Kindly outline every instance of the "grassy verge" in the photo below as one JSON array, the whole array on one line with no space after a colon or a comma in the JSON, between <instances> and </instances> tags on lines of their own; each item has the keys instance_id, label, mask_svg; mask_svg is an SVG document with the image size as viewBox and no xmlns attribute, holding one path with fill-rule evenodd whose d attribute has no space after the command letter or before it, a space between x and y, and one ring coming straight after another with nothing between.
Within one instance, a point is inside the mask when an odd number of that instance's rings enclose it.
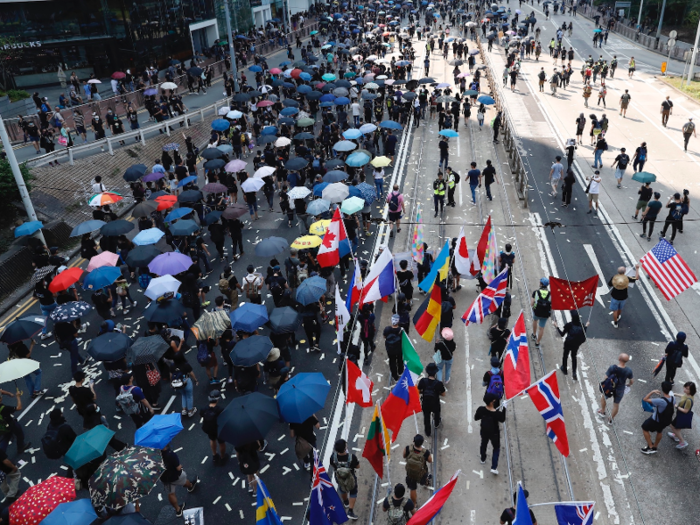
<instances>
[{"instance_id":1,"label":"grassy verge","mask_svg":"<svg viewBox=\"0 0 700 525\"><path fill-rule=\"evenodd\" d=\"M681 79L678 77L656 77L661 79L665 82L686 94L697 101L700 101L700 81L692 81L690 85L691 86L687 86L685 81L683 81L683 85L681 87Z\"/></svg>"},{"instance_id":2,"label":"grassy verge","mask_svg":"<svg viewBox=\"0 0 700 525\"><path fill-rule=\"evenodd\" d=\"M30 97L30 95L27 91L21 90L10 90L6 92L0 91L0 96L8 96L11 102L16 102L20 100L26 99Z\"/></svg>"}]
</instances>

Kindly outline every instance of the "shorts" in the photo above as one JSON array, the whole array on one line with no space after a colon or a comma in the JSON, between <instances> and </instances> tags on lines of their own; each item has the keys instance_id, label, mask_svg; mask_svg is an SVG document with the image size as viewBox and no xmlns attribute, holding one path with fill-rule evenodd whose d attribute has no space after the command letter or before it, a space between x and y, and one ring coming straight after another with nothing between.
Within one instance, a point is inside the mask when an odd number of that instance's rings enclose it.
<instances>
[{"instance_id":1,"label":"shorts","mask_svg":"<svg viewBox=\"0 0 700 525\"><path fill-rule=\"evenodd\" d=\"M215 353L213 352L209 354L209 358L207 362L204 364L201 365L206 368L210 368L218 365L218 361Z\"/></svg>"},{"instance_id":2,"label":"shorts","mask_svg":"<svg viewBox=\"0 0 700 525\"><path fill-rule=\"evenodd\" d=\"M666 426L659 422L654 420L650 417L643 422L641 429L650 432L661 432Z\"/></svg>"},{"instance_id":3,"label":"shorts","mask_svg":"<svg viewBox=\"0 0 700 525\"><path fill-rule=\"evenodd\" d=\"M219 437L215 434L207 434L208 437L210 441L216 441L220 444L226 443L225 442L225 441L218 438Z\"/></svg>"},{"instance_id":4,"label":"shorts","mask_svg":"<svg viewBox=\"0 0 700 525\"><path fill-rule=\"evenodd\" d=\"M400 212L389 212L388 217L390 222L396 222L396 221L401 219L402 213Z\"/></svg>"},{"instance_id":5,"label":"shorts","mask_svg":"<svg viewBox=\"0 0 700 525\"><path fill-rule=\"evenodd\" d=\"M368 222L371 220L371 212L365 213L366 212L362 212L361 215L363 221Z\"/></svg>"},{"instance_id":6,"label":"shorts","mask_svg":"<svg viewBox=\"0 0 700 525\"><path fill-rule=\"evenodd\" d=\"M646 207L648 203L648 201L638 200L637 204L636 205L636 210L644 210Z\"/></svg>"},{"instance_id":7,"label":"shorts","mask_svg":"<svg viewBox=\"0 0 700 525\"><path fill-rule=\"evenodd\" d=\"M624 388L620 389L616 389L613 394L613 403L615 404L619 404L624 396L625 390Z\"/></svg>"},{"instance_id":8,"label":"shorts","mask_svg":"<svg viewBox=\"0 0 700 525\"><path fill-rule=\"evenodd\" d=\"M548 317L539 317L535 315L534 310L533 311L533 320L537 321L540 328L545 328L546 324L549 319Z\"/></svg>"},{"instance_id":9,"label":"shorts","mask_svg":"<svg viewBox=\"0 0 700 525\"><path fill-rule=\"evenodd\" d=\"M170 482L164 482L164 486L166 494L171 494L175 492L176 487L181 486L185 486L188 481L186 473L183 468L177 480Z\"/></svg>"},{"instance_id":10,"label":"shorts","mask_svg":"<svg viewBox=\"0 0 700 525\"><path fill-rule=\"evenodd\" d=\"M620 104L620 108L623 109L627 109L629 103L625 103L623 102L621 103ZM632 68L630 71L634 71Z\"/></svg>"},{"instance_id":11,"label":"shorts","mask_svg":"<svg viewBox=\"0 0 700 525\"><path fill-rule=\"evenodd\" d=\"M29 135L29 138L31 142L39 142L40 140L40 136L36 135Z\"/></svg>"},{"instance_id":12,"label":"shorts","mask_svg":"<svg viewBox=\"0 0 700 525\"><path fill-rule=\"evenodd\" d=\"M597 193L589 193L588 196L588 202L598 202L599 194Z\"/></svg>"},{"instance_id":13,"label":"shorts","mask_svg":"<svg viewBox=\"0 0 700 525\"><path fill-rule=\"evenodd\" d=\"M86 130L84 126L76 126L76 130L78 134L85 134L86 132Z\"/></svg>"},{"instance_id":14,"label":"shorts","mask_svg":"<svg viewBox=\"0 0 700 525\"><path fill-rule=\"evenodd\" d=\"M625 300L618 300L613 298L611 301L610 306L610 310L613 311L622 310L626 302L626 298Z\"/></svg>"},{"instance_id":15,"label":"shorts","mask_svg":"<svg viewBox=\"0 0 700 525\"><path fill-rule=\"evenodd\" d=\"M355 480L355 487L351 492L350 490L349 497L350 498L357 498L358 492L358 485L356 476L353 472L353 476ZM340 485L338 485L338 492L341 496L344 495L348 494L348 493L344 492L340 487Z\"/></svg>"},{"instance_id":16,"label":"shorts","mask_svg":"<svg viewBox=\"0 0 700 525\"><path fill-rule=\"evenodd\" d=\"M427 483L428 473L427 471L422 477L419 482L416 481L406 476L406 486L407 486L409 490L417 490L418 486L418 484L424 485Z\"/></svg>"},{"instance_id":17,"label":"shorts","mask_svg":"<svg viewBox=\"0 0 700 525\"><path fill-rule=\"evenodd\" d=\"M625 170L617 168L615 172L615 177L617 180L621 180L623 178L625 171Z\"/></svg>"}]
</instances>

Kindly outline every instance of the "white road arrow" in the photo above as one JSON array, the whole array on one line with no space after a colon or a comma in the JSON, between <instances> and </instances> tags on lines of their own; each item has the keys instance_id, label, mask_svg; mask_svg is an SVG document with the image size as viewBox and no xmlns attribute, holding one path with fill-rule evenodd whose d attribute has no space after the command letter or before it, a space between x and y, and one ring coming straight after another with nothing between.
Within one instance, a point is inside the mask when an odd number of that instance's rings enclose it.
<instances>
[{"instance_id":1,"label":"white road arrow","mask_svg":"<svg viewBox=\"0 0 700 525\"><path fill-rule=\"evenodd\" d=\"M590 259L600 278L602 284L597 288L596 293L596 298L600 303L605 308L605 304L601 296L608 294L609 290L606 284L605 276L603 273L593 247L589 244L584 244L583 246L587 253Z\"/></svg>"}]
</instances>

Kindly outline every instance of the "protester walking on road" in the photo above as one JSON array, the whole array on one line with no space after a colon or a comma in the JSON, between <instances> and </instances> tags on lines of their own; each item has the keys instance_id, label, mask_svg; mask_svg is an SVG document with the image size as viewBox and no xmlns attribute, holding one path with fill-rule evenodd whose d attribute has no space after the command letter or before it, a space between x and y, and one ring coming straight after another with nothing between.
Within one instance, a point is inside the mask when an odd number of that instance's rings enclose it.
<instances>
[{"instance_id":1,"label":"protester walking on road","mask_svg":"<svg viewBox=\"0 0 700 525\"><path fill-rule=\"evenodd\" d=\"M615 173L615 177L617 181L617 188L622 188L622 180L624 176L624 173L629 163L630 159L626 152L626 148L621 148L620 153L615 159L611 167L616 169Z\"/></svg>"},{"instance_id":2,"label":"protester walking on road","mask_svg":"<svg viewBox=\"0 0 700 525\"><path fill-rule=\"evenodd\" d=\"M549 291L549 279L545 277L540 279L540 285L539 289L534 291L532 295L531 304L533 316L532 333L532 338L535 342L535 346L539 346L544 333L547 321L551 315L551 295Z\"/></svg>"},{"instance_id":3,"label":"protester walking on road","mask_svg":"<svg viewBox=\"0 0 700 525\"><path fill-rule=\"evenodd\" d=\"M201 409L200 413L202 420L202 429L209 438L210 446L213 455L212 458L214 466L223 465L228 461L228 455L226 452L226 442L218 437L218 416L223 412L223 408L217 405L221 398L221 392L218 390L212 390L209 394L208 399L209 403L207 407Z\"/></svg>"},{"instance_id":4,"label":"protester walking on road","mask_svg":"<svg viewBox=\"0 0 700 525\"><path fill-rule=\"evenodd\" d=\"M176 512L176 516L181 517L186 504L179 505L175 487L181 486L186 488L189 493L193 492L199 482L199 478L195 476L192 480L188 479L177 454L171 450L168 444L162 449L161 454L165 470L160 478L164 485L165 492L169 502Z\"/></svg>"},{"instance_id":5,"label":"protester walking on road","mask_svg":"<svg viewBox=\"0 0 700 525\"><path fill-rule=\"evenodd\" d=\"M658 214L661 210L663 206L660 200L661 194L655 191L653 195L654 199L646 204L646 208L644 212L642 212L642 221L643 231L640 235L643 239L646 235L647 240L650 241ZM640 201L638 201L638 206L642 199L646 197L648 193L651 193L651 188L648 188L648 182L646 187L643 186L639 193L640 193ZM647 234L647 224L649 226L649 230ZM637 217L636 212L633 218Z\"/></svg>"},{"instance_id":6,"label":"protester walking on road","mask_svg":"<svg viewBox=\"0 0 700 525\"><path fill-rule=\"evenodd\" d=\"M676 405L676 416L670 426L670 431L666 434L677 443L676 448L680 450L684 449L688 446L688 442L684 440L682 435L681 430L690 429L692 428L694 397L697 389L695 383L691 382L685 382L683 390L683 395L680 400ZM699 453L696 450L696 455Z\"/></svg>"},{"instance_id":7,"label":"protester walking on road","mask_svg":"<svg viewBox=\"0 0 700 525\"><path fill-rule=\"evenodd\" d=\"M692 117L689 117L688 122L685 123L682 128L682 131L684 139L684 151L687 151L688 144L690 139L691 135L697 137L695 129L695 125Z\"/></svg>"},{"instance_id":8,"label":"protester walking on road","mask_svg":"<svg viewBox=\"0 0 700 525\"><path fill-rule=\"evenodd\" d=\"M400 323L400 317L397 313L391 316L391 326L385 327L383 332L383 336L385 340L385 346L389 361L390 371L393 381L398 381L404 369L404 364L402 356L402 339Z\"/></svg>"},{"instance_id":9,"label":"protester walking on road","mask_svg":"<svg viewBox=\"0 0 700 525\"><path fill-rule=\"evenodd\" d=\"M589 208L587 213L589 214L593 212L593 203L595 203L595 215L598 216L599 204L599 200L600 186L602 179L600 176L600 172L596 170L593 176L588 178L589 182L588 186L586 189L586 193L588 193L588 206Z\"/></svg>"},{"instance_id":10,"label":"protester walking on road","mask_svg":"<svg viewBox=\"0 0 700 525\"><path fill-rule=\"evenodd\" d=\"M670 99L670 96L667 96L665 100L661 104L662 125L666 128L670 116L672 113L673 107L673 103Z\"/></svg>"},{"instance_id":11,"label":"protester walking on road","mask_svg":"<svg viewBox=\"0 0 700 525\"><path fill-rule=\"evenodd\" d=\"M518 491L513 492L513 506L505 509L502 513L500 517L500 525L513 525L514 521L515 521ZM537 521L533 511L529 509L530 518L532 525L537 525ZM527 500L529 497L529 491L524 489L523 494Z\"/></svg>"},{"instance_id":12,"label":"protester walking on road","mask_svg":"<svg viewBox=\"0 0 700 525\"><path fill-rule=\"evenodd\" d=\"M631 96L628 89L625 89L625 92L622 94L619 102L620 106L620 115L624 117L626 117L626 113L629 105L629 103L632 97Z\"/></svg>"},{"instance_id":13,"label":"protester walking on road","mask_svg":"<svg viewBox=\"0 0 700 525\"><path fill-rule=\"evenodd\" d=\"M476 168L477 165L475 161L470 163L471 169L468 171L467 176L472 196L472 204L476 204L476 189L481 186L481 171Z\"/></svg>"},{"instance_id":14,"label":"protester walking on road","mask_svg":"<svg viewBox=\"0 0 700 525\"><path fill-rule=\"evenodd\" d=\"M395 184L393 187L393 191L388 194L386 200L388 204L389 211L388 216L390 223L390 237L394 237L394 225L396 225L396 233L398 234L401 230L401 218L403 213L405 213L405 201L403 196L399 190L399 185Z\"/></svg>"},{"instance_id":15,"label":"protester walking on road","mask_svg":"<svg viewBox=\"0 0 700 525\"><path fill-rule=\"evenodd\" d=\"M601 169L603 168L602 155L608 149L608 145L606 140L602 133L598 135L595 147L594 154L594 161L593 168Z\"/></svg>"},{"instance_id":16,"label":"protester walking on road","mask_svg":"<svg viewBox=\"0 0 700 525\"><path fill-rule=\"evenodd\" d=\"M447 206L455 207L456 203L454 197L457 185L460 181L460 175L452 170L452 168L448 166L446 171L447 173L447 195L448 199Z\"/></svg>"},{"instance_id":17,"label":"protester walking on road","mask_svg":"<svg viewBox=\"0 0 700 525\"><path fill-rule=\"evenodd\" d=\"M334 451L330 460L330 464L334 471L340 497L347 508L347 516L352 520L357 520L358 516L354 512L354 508L358 493L358 484L356 474L356 470L360 467L360 463L355 454L348 451L347 442L343 439L338 439L334 445Z\"/></svg>"},{"instance_id":18,"label":"protester walking on road","mask_svg":"<svg viewBox=\"0 0 700 525\"><path fill-rule=\"evenodd\" d=\"M606 417L607 399L613 397L613 407L608 422L611 423L616 416L619 410L619 405L626 392L626 387L631 387L634 382L633 373L631 369L626 366L630 358L628 354L622 353L618 357L618 364L610 366L607 370L604 378L600 385L601 396L600 401L600 409L595 413L600 418Z\"/></svg>"},{"instance_id":19,"label":"protester walking on road","mask_svg":"<svg viewBox=\"0 0 700 525\"><path fill-rule=\"evenodd\" d=\"M664 226L660 234L660 238L664 238L670 225L672 229L671 238L668 242L672 245L676 235L683 218L683 205L680 193L675 193L669 200L666 206L669 210L668 214L665 220Z\"/></svg>"},{"instance_id":20,"label":"protester walking on road","mask_svg":"<svg viewBox=\"0 0 700 525\"><path fill-rule=\"evenodd\" d=\"M555 197L558 195L557 190L558 184L562 177L563 171L563 166L561 163L562 157L556 155L555 162L551 167L549 177L549 181L552 188L552 193L551 191L550 196Z\"/></svg>"},{"instance_id":21,"label":"protester walking on road","mask_svg":"<svg viewBox=\"0 0 700 525\"><path fill-rule=\"evenodd\" d=\"M481 439L480 450L480 460L483 465L486 462L488 445L490 442L493 448L490 473L498 475L498 463L500 452L500 428L499 423L505 423L506 411L505 407L501 408L497 408L499 399L495 394L487 393L484 397L484 406L480 406L476 411L474 418L475 421L481 421L480 435Z\"/></svg>"},{"instance_id":22,"label":"protester walking on road","mask_svg":"<svg viewBox=\"0 0 700 525\"><path fill-rule=\"evenodd\" d=\"M575 175L571 167L569 167L563 180L562 193L562 206L567 207L571 204L571 200L573 191L573 186L576 181ZM509 278L510 280L510 273Z\"/></svg>"},{"instance_id":23,"label":"protester walking on road","mask_svg":"<svg viewBox=\"0 0 700 525\"><path fill-rule=\"evenodd\" d=\"M642 453L648 455L657 453L658 446L662 439L664 429L672 424L674 413L675 398L672 389L672 383L664 381L661 386L661 391L657 390L653 390L644 397L642 401L651 405L652 411L651 417L647 418L642 425L643 434L647 445L641 449ZM652 442L651 437L652 432L656 433L654 442ZM655 395L660 397L651 397Z\"/></svg>"},{"instance_id":24,"label":"protester walking on road","mask_svg":"<svg viewBox=\"0 0 700 525\"><path fill-rule=\"evenodd\" d=\"M630 283L636 282L639 278L639 264L635 264L635 273L634 278L626 275L627 269L623 266L619 267L616 274L609 280L608 285L611 289L611 298L610 309L613 313L613 319L611 322L615 328L619 328L619 321L625 304L628 297L628 288Z\"/></svg>"},{"instance_id":25,"label":"protester walking on road","mask_svg":"<svg viewBox=\"0 0 700 525\"><path fill-rule=\"evenodd\" d=\"M666 371L665 380L673 385L677 368L683 367L683 358L688 358L688 345L685 344L686 338L686 333L681 331L677 333L675 340L668 343L665 352L665 361Z\"/></svg>"},{"instance_id":26,"label":"protester walking on road","mask_svg":"<svg viewBox=\"0 0 700 525\"><path fill-rule=\"evenodd\" d=\"M387 512L387 523L390 525L404 525L415 512L415 505L410 498L405 498L405 486L399 482L395 486L391 494L383 500L382 507L383 512Z\"/></svg>"},{"instance_id":27,"label":"protester walking on road","mask_svg":"<svg viewBox=\"0 0 700 525\"><path fill-rule=\"evenodd\" d=\"M649 201L650 201L653 194L653 191L650 185L652 182L647 182L642 184L638 191L639 198L635 207L635 212L633 216L634 219L638 219L638 215L641 210L646 210Z\"/></svg>"},{"instance_id":28,"label":"protester walking on road","mask_svg":"<svg viewBox=\"0 0 700 525\"><path fill-rule=\"evenodd\" d=\"M635 172L639 172L643 171L644 165L647 159L648 150L647 149L647 143L643 141L640 146L636 148L635 153L633 157L633 168Z\"/></svg>"},{"instance_id":29,"label":"protester walking on road","mask_svg":"<svg viewBox=\"0 0 700 525\"><path fill-rule=\"evenodd\" d=\"M494 181L497 185L498 183L495 169L492 165L492 161L487 159L486 162L486 167L482 170L482 174L487 197L492 202L493 198L490 188ZM456 181L459 182L459 179ZM459 175L456 176L459 177Z\"/></svg>"},{"instance_id":30,"label":"protester walking on road","mask_svg":"<svg viewBox=\"0 0 700 525\"><path fill-rule=\"evenodd\" d=\"M571 321L565 324L562 330L558 327L555 319L553 319L553 323L561 337L567 336L564 342L562 362L560 369L564 375L568 375L568 358L571 354L572 368L572 380L577 381L577 353L580 347L586 340L586 335L585 330L590 325L590 321L586 323L585 328L582 324L578 311L574 310L571 313Z\"/></svg>"},{"instance_id":31,"label":"protester walking on road","mask_svg":"<svg viewBox=\"0 0 700 525\"><path fill-rule=\"evenodd\" d=\"M419 380L417 387L421 395L421 403L423 411L425 433L427 437L431 436L432 426L433 422L435 430L439 427L441 420L441 410L440 397L444 397L446 391L443 383L436 378L438 371L437 364L430 362L425 369L427 376Z\"/></svg>"},{"instance_id":32,"label":"protester walking on road","mask_svg":"<svg viewBox=\"0 0 700 525\"><path fill-rule=\"evenodd\" d=\"M445 386L449 383L453 357L456 349L456 345L452 328L448 327L444 327L441 331L441 338L435 345L435 353L440 352L441 359L437 366L438 366L439 370L437 374L437 379L443 382Z\"/></svg>"},{"instance_id":33,"label":"protester walking on road","mask_svg":"<svg viewBox=\"0 0 700 525\"><path fill-rule=\"evenodd\" d=\"M24 434L22 427L12 415L16 412L21 413L23 409L20 390L18 388L15 394L4 390L0 388L0 451L6 452L11 438L14 435L16 439L17 449L17 453L21 454L31 447L30 441L25 443ZM3 396L16 397L17 401L15 408L4 404Z\"/></svg>"},{"instance_id":34,"label":"protester walking on road","mask_svg":"<svg viewBox=\"0 0 700 525\"><path fill-rule=\"evenodd\" d=\"M419 484L425 487L430 485L433 476L429 474L429 469L428 465L434 461L431 453L428 449L423 447L424 439L422 435L418 434L414 437L412 445L406 445L403 455L405 461L406 479L405 477L406 485L410 492L410 498L416 506L417 504L417 489Z\"/></svg>"}]
</instances>

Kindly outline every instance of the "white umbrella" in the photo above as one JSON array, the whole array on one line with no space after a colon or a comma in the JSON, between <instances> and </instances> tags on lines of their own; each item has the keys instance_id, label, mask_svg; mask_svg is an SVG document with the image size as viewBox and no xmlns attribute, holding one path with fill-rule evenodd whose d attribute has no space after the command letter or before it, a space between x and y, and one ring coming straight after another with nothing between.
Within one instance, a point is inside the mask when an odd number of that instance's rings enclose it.
<instances>
[{"instance_id":1,"label":"white umbrella","mask_svg":"<svg viewBox=\"0 0 700 525\"><path fill-rule=\"evenodd\" d=\"M290 138L284 137L279 137L275 143L276 148L277 147L284 147L290 144L291 142Z\"/></svg>"},{"instance_id":2,"label":"white umbrella","mask_svg":"<svg viewBox=\"0 0 700 525\"><path fill-rule=\"evenodd\" d=\"M218 115L221 116L227 115L230 111L230 107L229 106L225 106L221 108L220 107L218 111Z\"/></svg>"},{"instance_id":3,"label":"white umbrella","mask_svg":"<svg viewBox=\"0 0 700 525\"><path fill-rule=\"evenodd\" d=\"M178 85L173 82L166 82L160 85L161 89L165 89L170 90L177 89Z\"/></svg>"},{"instance_id":4,"label":"white umbrella","mask_svg":"<svg viewBox=\"0 0 700 525\"><path fill-rule=\"evenodd\" d=\"M255 178L260 179L272 175L276 170L276 168L268 166L263 166L256 171L254 175Z\"/></svg>"},{"instance_id":5,"label":"white umbrella","mask_svg":"<svg viewBox=\"0 0 700 525\"><path fill-rule=\"evenodd\" d=\"M177 292L181 284L181 282L170 275L166 275L151 280L145 292L145 296L155 301L159 298L170 292L175 293Z\"/></svg>"},{"instance_id":6,"label":"white umbrella","mask_svg":"<svg viewBox=\"0 0 700 525\"><path fill-rule=\"evenodd\" d=\"M349 187L342 183L334 183L329 185L323 190L322 194L322 198L331 202L334 203L342 202L344 200L349 196Z\"/></svg>"},{"instance_id":7,"label":"white umbrella","mask_svg":"<svg viewBox=\"0 0 700 525\"><path fill-rule=\"evenodd\" d=\"M261 179L257 178L248 178L242 183L241 187L245 193L254 193L260 190L265 184Z\"/></svg>"},{"instance_id":8,"label":"white umbrella","mask_svg":"<svg viewBox=\"0 0 700 525\"><path fill-rule=\"evenodd\" d=\"M88 84L97 84L101 83L101 81L97 79L90 79L89 81L88 79Z\"/></svg>"},{"instance_id":9,"label":"white umbrella","mask_svg":"<svg viewBox=\"0 0 700 525\"><path fill-rule=\"evenodd\" d=\"M15 381L26 376L40 368L40 362L30 359L11 359L0 364L0 384Z\"/></svg>"},{"instance_id":10,"label":"white umbrella","mask_svg":"<svg viewBox=\"0 0 700 525\"><path fill-rule=\"evenodd\" d=\"M226 118L233 119L238 119L242 117L243 113L237 110L232 110L234 111L228 111L226 114Z\"/></svg>"},{"instance_id":11,"label":"white umbrella","mask_svg":"<svg viewBox=\"0 0 700 525\"><path fill-rule=\"evenodd\" d=\"M308 196L312 192L305 186L296 186L291 189L288 193L289 198L293 200L302 199Z\"/></svg>"},{"instance_id":12,"label":"white umbrella","mask_svg":"<svg viewBox=\"0 0 700 525\"><path fill-rule=\"evenodd\" d=\"M267 93L271 91L272 91L273 87L268 85L265 85L261 87L260 90L262 93Z\"/></svg>"}]
</instances>

